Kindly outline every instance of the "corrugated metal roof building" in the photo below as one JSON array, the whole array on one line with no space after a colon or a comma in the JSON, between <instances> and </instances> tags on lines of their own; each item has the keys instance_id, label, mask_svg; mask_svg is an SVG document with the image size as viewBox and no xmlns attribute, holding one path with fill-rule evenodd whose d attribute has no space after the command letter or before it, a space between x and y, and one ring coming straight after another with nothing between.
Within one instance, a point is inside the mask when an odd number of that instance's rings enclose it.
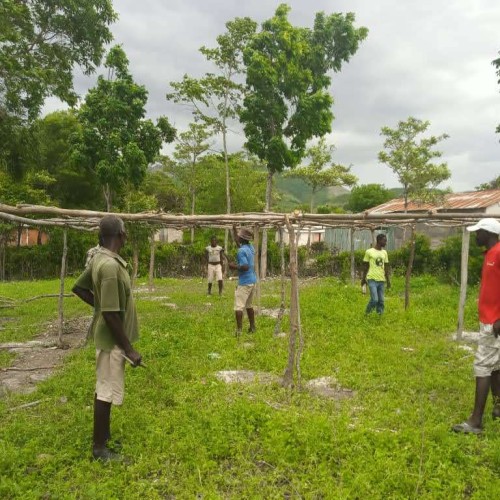
<instances>
[{"instance_id":1,"label":"corrugated metal roof building","mask_svg":"<svg viewBox=\"0 0 500 500\"><path fill-rule=\"evenodd\" d=\"M407 208L407 212L417 213L430 211L447 213L454 212L482 212L486 215L491 216L500 216L500 189L494 189L496 190L474 191L458 193L453 193L446 195L441 203L435 203L437 204L409 202ZM374 214L404 213L404 198L399 198L387 202L381 205L369 209L368 212Z\"/></svg>"}]
</instances>

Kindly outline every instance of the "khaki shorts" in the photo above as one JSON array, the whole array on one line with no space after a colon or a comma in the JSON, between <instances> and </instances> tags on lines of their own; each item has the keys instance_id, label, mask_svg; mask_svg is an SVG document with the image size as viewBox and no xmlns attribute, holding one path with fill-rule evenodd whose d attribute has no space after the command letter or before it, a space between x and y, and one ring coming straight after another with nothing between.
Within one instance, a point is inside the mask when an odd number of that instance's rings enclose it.
<instances>
[{"instance_id":1,"label":"khaki shorts","mask_svg":"<svg viewBox=\"0 0 500 500\"><path fill-rule=\"evenodd\" d=\"M222 268L221 264L214 265L210 264L208 266L208 283L212 283L215 281L222 281L223 279Z\"/></svg>"},{"instance_id":2,"label":"khaki shorts","mask_svg":"<svg viewBox=\"0 0 500 500\"><path fill-rule=\"evenodd\" d=\"M122 405L124 396L124 384L125 360L122 355L122 351L117 345L110 351L100 350L96 350L96 386L95 393L98 400L110 403L114 405Z\"/></svg>"},{"instance_id":3,"label":"khaki shorts","mask_svg":"<svg viewBox=\"0 0 500 500\"><path fill-rule=\"evenodd\" d=\"M474 373L476 377L490 377L492 372L500 370L500 337L496 338L493 333L493 325L480 323L480 328L477 351L476 351L474 363Z\"/></svg>"},{"instance_id":4,"label":"khaki shorts","mask_svg":"<svg viewBox=\"0 0 500 500\"><path fill-rule=\"evenodd\" d=\"M255 284L248 285L238 285L235 292L235 298L234 311L243 311L243 309L248 309L252 308L253 294L254 294Z\"/></svg>"}]
</instances>

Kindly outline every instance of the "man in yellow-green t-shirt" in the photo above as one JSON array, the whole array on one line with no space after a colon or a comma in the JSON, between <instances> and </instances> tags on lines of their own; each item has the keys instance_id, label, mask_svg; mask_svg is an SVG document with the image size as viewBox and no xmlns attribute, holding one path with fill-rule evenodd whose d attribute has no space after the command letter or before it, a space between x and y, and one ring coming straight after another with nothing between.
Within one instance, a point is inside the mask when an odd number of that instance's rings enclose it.
<instances>
[{"instance_id":1,"label":"man in yellow-green t-shirt","mask_svg":"<svg viewBox=\"0 0 500 500\"><path fill-rule=\"evenodd\" d=\"M384 309L384 290L386 285L390 289L389 268L387 251L384 249L387 243L387 238L385 234L378 234L376 240L376 246L365 251L364 262L363 277L361 283L368 286L370 293L370 300L366 308L366 314L369 314L374 308L379 315L383 313Z\"/></svg>"},{"instance_id":2,"label":"man in yellow-green t-shirt","mask_svg":"<svg viewBox=\"0 0 500 500\"><path fill-rule=\"evenodd\" d=\"M73 293L95 309L91 328L96 348L96 383L94 403L94 421L93 458L106 461L122 458L109 447L110 437L110 419L111 405L122 405L124 393L124 369L126 356L135 367L141 364L141 355L131 346L138 337L138 324L129 275L126 268L127 263L118 255L126 240L126 234L123 221L115 215L107 215L100 221L99 232L101 247L95 253L88 266L73 286Z\"/></svg>"}]
</instances>

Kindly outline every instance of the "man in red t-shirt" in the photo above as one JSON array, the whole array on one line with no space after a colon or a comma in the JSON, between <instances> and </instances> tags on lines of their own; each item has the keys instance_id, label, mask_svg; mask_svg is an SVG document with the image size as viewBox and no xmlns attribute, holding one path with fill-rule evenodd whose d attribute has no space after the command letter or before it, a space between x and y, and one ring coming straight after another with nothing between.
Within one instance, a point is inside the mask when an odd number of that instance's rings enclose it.
<instances>
[{"instance_id":1,"label":"man in red t-shirt","mask_svg":"<svg viewBox=\"0 0 500 500\"><path fill-rule=\"evenodd\" d=\"M500 229L500 222L492 218L481 219L476 225L467 228L467 230L476 232L477 245L486 247L482 269L481 282L478 305L480 326L480 330L477 349L474 362L474 371L476 379L476 387L474 409L468 420L453 427L454 432L478 434L482 432L482 419L488 395L490 388L493 399L493 419L500 418L500 245L499 241Z\"/></svg>"}]
</instances>

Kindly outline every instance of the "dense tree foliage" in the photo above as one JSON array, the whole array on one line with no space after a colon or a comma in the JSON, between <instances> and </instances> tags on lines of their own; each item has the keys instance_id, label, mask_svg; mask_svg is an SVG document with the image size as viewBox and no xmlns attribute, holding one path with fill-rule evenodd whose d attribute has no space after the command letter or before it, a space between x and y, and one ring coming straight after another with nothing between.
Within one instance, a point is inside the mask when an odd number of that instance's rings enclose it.
<instances>
[{"instance_id":1,"label":"dense tree foliage","mask_svg":"<svg viewBox=\"0 0 500 500\"><path fill-rule=\"evenodd\" d=\"M442 157L442 152L432 149L441 141L449 137L445 134L423 138L419 138L421 134L425 133L430 125L430 121L423 121L410 116L406 121L400 121L395 129L383 127L381 133L385 138L384 145L385 150L380 152L378 156L380 162L385 163L393 170L403 188L404 205L406 210L409 199L421 200L428 199L434 193L438 195L443 193L437 190L437 186L450 177L451 173L446 163L433 163L432 159Z\"/></svg>"},{"instance_id":2,"label":"dense tree foliage","mask_svg":"<svg viewBox=\"0 0 500 500\"><path fill-rule=\"evenodd\" d=\"M222 150L225 164L226 208L227 213L231 213L231 199L228 134L229 130L228 123L237 117L241 105L243 93L243 85L237 82L237 77L243 72L243 51L256 30L257 24L249 18L237 18L226 23L226 32L217 37L217 45L213 48L201 47L200 52L216 67L216 73L207 73L201 78L195 78L185 75L181 82L170 82L174 92L167 94L167 99L191 105L195 119L203 122L208 126L212 128L215 134L220 134L222 139Z\"/></svg>"},{"instance_id":3,"label":"dense tree foliage","mask_svg":"<svg viewBox=\"0 0 500 500\"><path fill-rule=\"evenodd\" d=\"M395 197L390 190L379 184L366 184L364 185L355 186L352 190L346 208L350 211L356 213L360 212L384 203Z\"/></svg>"},{"instance_id":4,"label":"dense tree foliage","mask_svg":"<svg viewBox=\"0 0 500 500\"><path fill-rule=\"evenodd\" d=\"M96 87L90 90L78 114L78 118L81 125L81 133L75 154L75 161L86 165L94 171L102 187L108 211L112 208L113 196L122 194L129 189L136 189L141 185L145 177L148 164L154 161L159 153L163 142L172 142L176 132L165 117L158 118L156 125L150 120L144 118L148 93L145 87L135 83L128 69L128 60L122 48L116 45L108 53L105 66L109 69L107 77L99 76Z\"/></svg>"},{"instance_id":5,"label":"dense tree foliage","mask_svg":"<svg viewBox=\"0 0 500 500\"><path fill-rule=\"evenodd\" d=\"M328 187L337 186L353 186L357 181L357 177L350 172L350 167L346 167L338 164L332 164L332 156L335 149L333 145L327 145L325 139L321 138L317 145L311 146L307 151L307 156L311 162L308 165L297 167L286 174L286 176L302 179L311 189L309 211L313 214L316 193Z\"/></svg>"}]
</instances>

